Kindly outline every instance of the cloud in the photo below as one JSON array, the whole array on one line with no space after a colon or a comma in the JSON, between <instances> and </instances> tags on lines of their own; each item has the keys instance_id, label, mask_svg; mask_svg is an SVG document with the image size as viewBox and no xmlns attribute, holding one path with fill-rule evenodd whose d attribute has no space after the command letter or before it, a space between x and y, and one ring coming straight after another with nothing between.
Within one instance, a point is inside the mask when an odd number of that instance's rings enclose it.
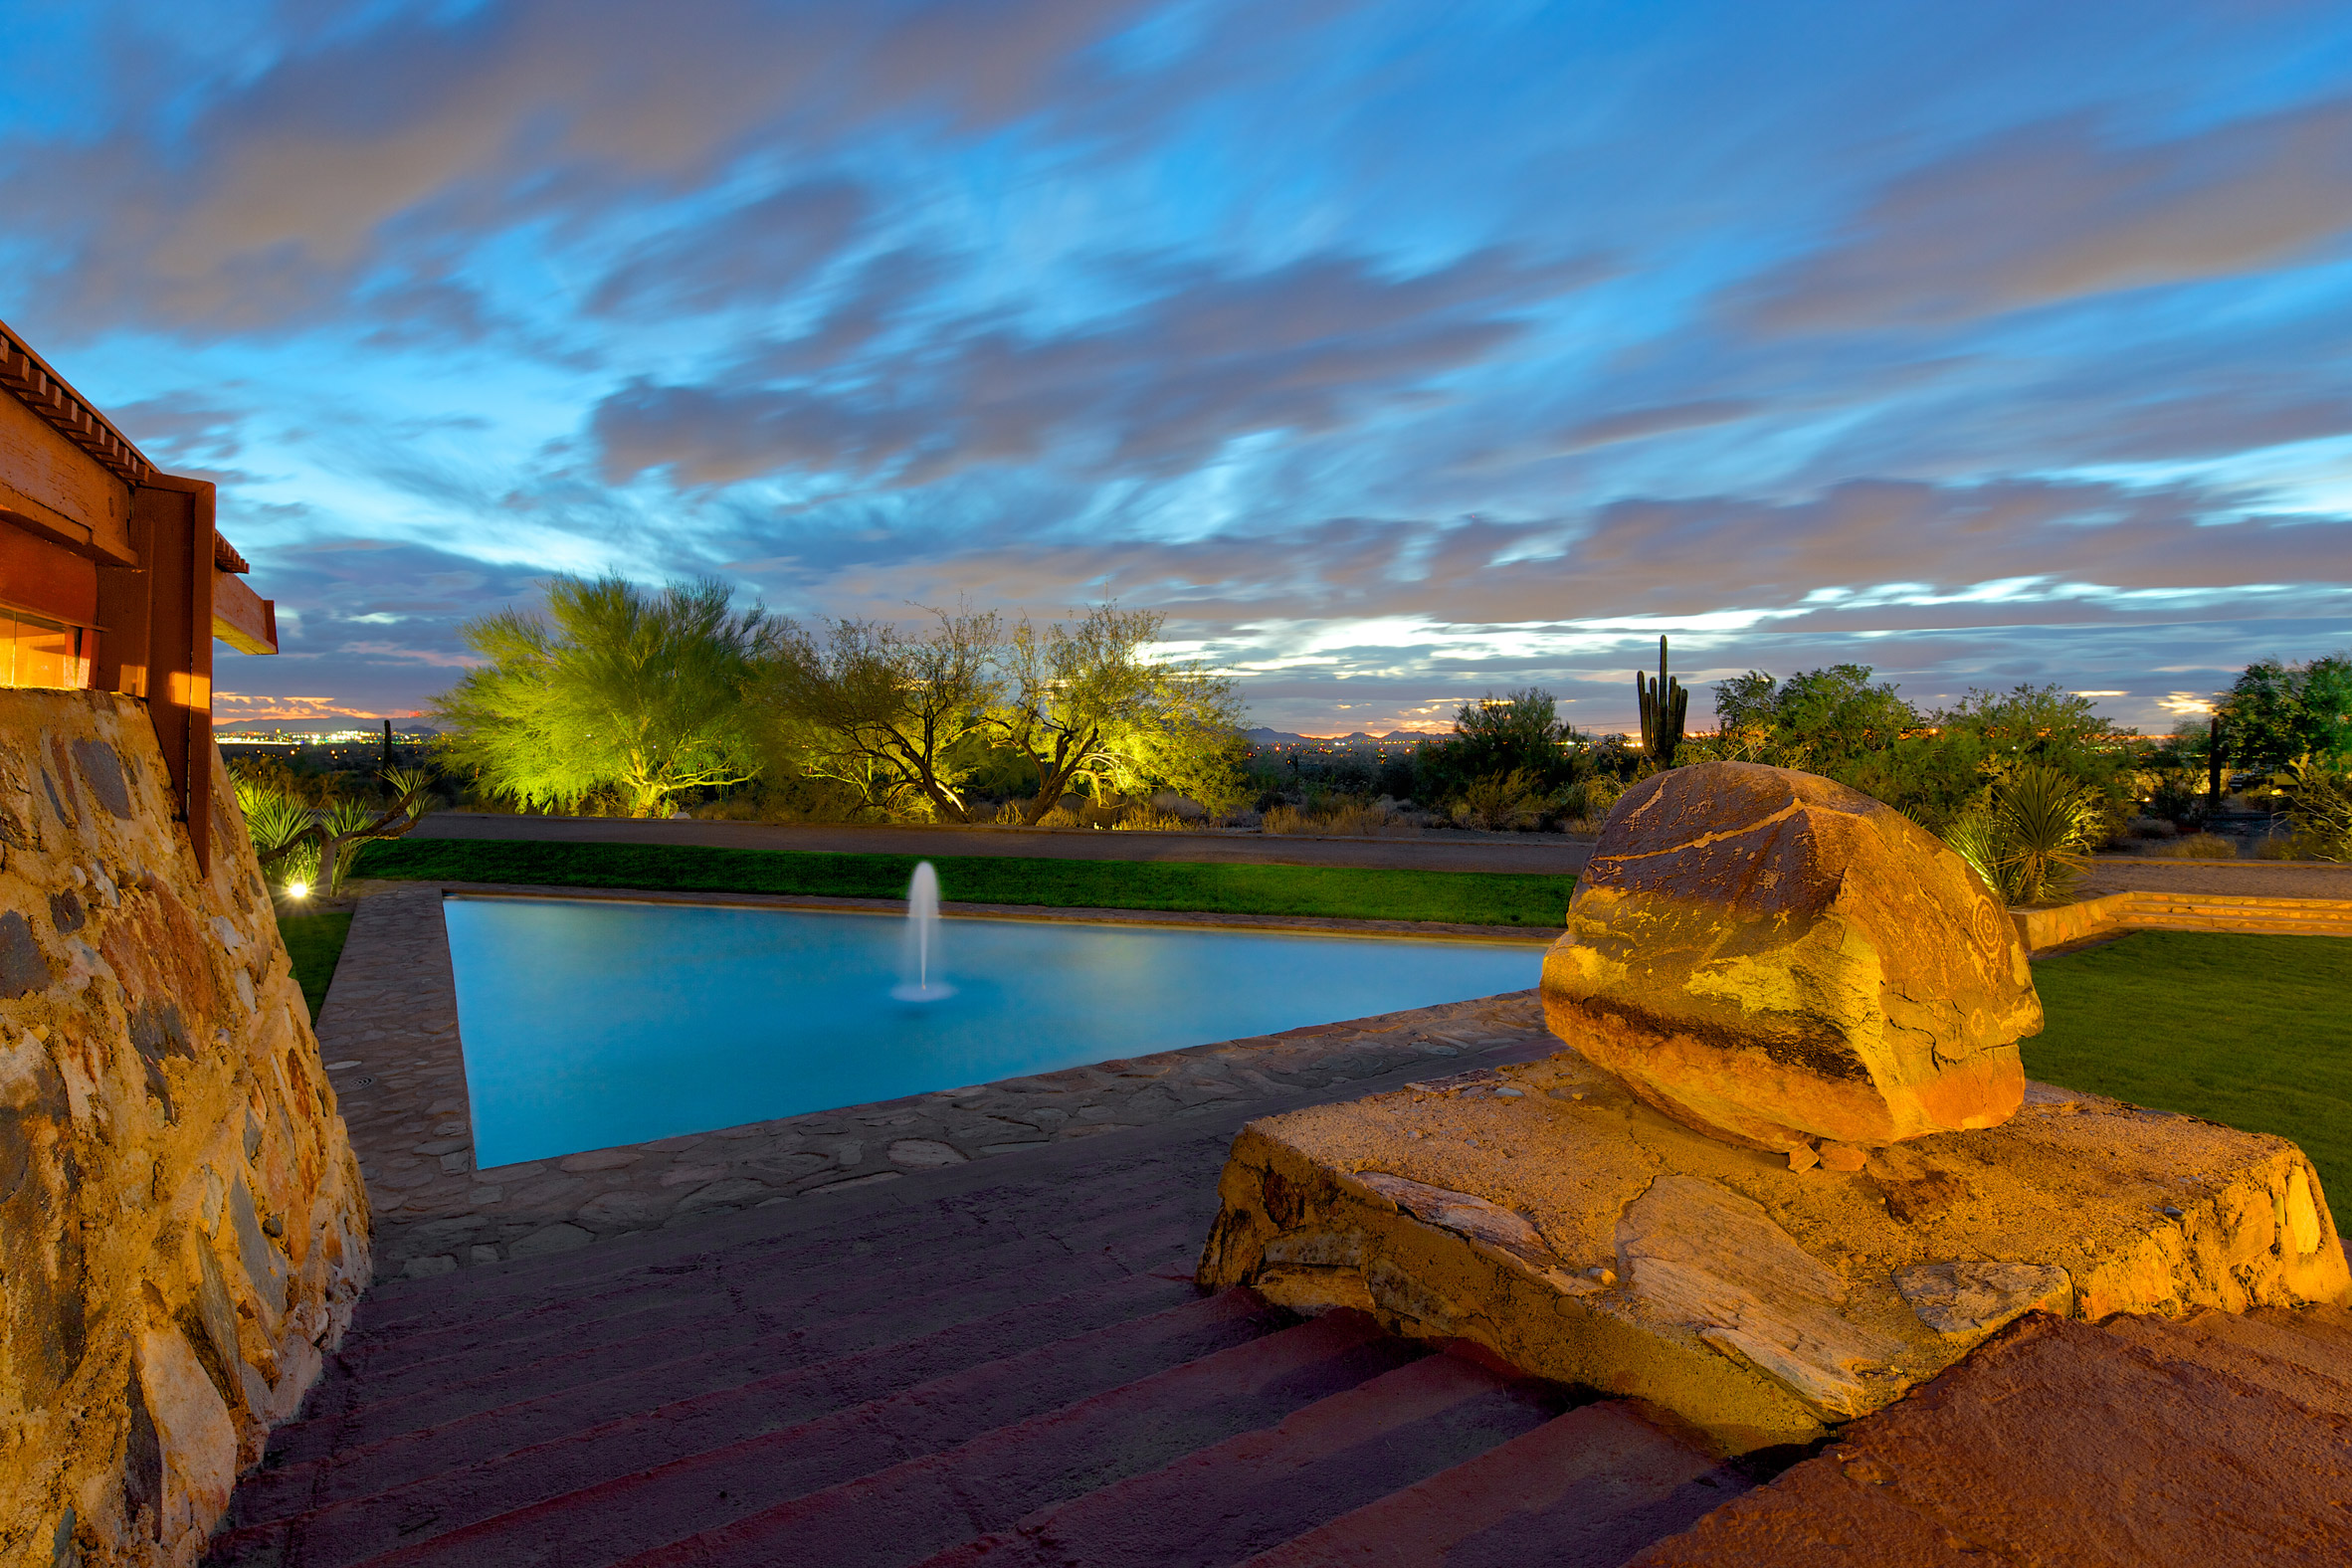
<instances>
[{"instance_id":1,"label":"cloud","mask_svg":"<svg viewBox=\"0 0 2352 1568\"><path fill-rule=\"evenodd\" d=\"M223 403L209 390L181 390L114 405L106 411L114 424L155 463L174 472L192 464L215 470L237 458L244 447L242 426L252 410Z\"/></svg>"},{"instance_id":2,"label":"cloud","mask_svg":"<svg viewBox=\"0 0 2352 1568\"><path fill-rule=\"evenodd\" d=\"M86 329L133 321L199 336L275 329L321 318L366 285L442 285L450 246L533 219L575 232L625 222L632 208L696 188L763 141L821 149L849 131L896 120L990 129L1049 105L1089 50L1145 9L1140 0L882 0L862 6L741 0L510 0L503 4L393 13L377 23L277 42L282 52L263 69L187 80L183 62L157 60L150 94L132 93L107 132L82 144L17 142L0 155L12 227L43 230L42 269L25 280L43 291L45 315ZM662 291L624 259L608 306ZM796 217L780 207L748 218L772 248ZM707 265L680 282L690 296L723 287L725 266ZM465 305L447 294L433 307L464 319ZM141 96L170 102L172 113L139 111Z\"/></svg>"},{"instance_id":3,"label":"cloud","mask_svg":"<svg viewBox=\"0 0 2352 1568\"><path fill-rule=\"evenodd\" d=\"M2007 132L1890 182L1834 243L1740 289L1734 297L1747 320L1770 331L1858 330L1876 326L1938 324L2122 291L2240 276L2311 259L2352 227L2352 100L2338 98L2168 139L2124 142L2079 114Z\"/></svg>"},{"instance_id":4,"label":"cloud","mask_svg":"<svg viewBox=\"0 0 2352 1568\"><path fill-rule=\"evenodd\" d=\"M1164 609L1205 636L1272 622L1358 627L1364 645L1422 646L1448 626L1466 643L1508 636L1507 628L1638 628L1652 621L1747 628L1793 623L1860 628L2171 615L2209 604L2277 598L2340 607L2352 600L2352 522L2228 517L2230 497L2183 489L2149 493L2118 486L2017 482L1962 486L1857 481L1802 501L1771 503L1736 496L1614 501L1585 515L1523 521L1333 518L1272 532L1238 529L1192 539L1039 537L1022 519L924 543L893 535L872 542L814 540L789 563L751 575L789 598L862 614L904 615L907 603L977 602L1053 611L1105 595Z\"/></svg>"},{"instance_id":5,"label":"cloud","mask_svg":"<svg viewBox=\"0 0 2352 1568\"><path fill-rule=\"evenodd\" d=\"M1633 409L1584 421L1568 430L1559 441L1558 452L1572 453L1658 435L1738 422L1763 411L1766 406L1756 400L1741 398L1712 398L1676 404Z\"/></svg>"},{"instance_id":6,"label":"cloud","mask_svg":"<svg viewBox=\"0 0 2352 1568\"><path fill-rule=\"evenodd\" d=\"M1200 267L1154 269L1157 297L1056 335L1029 335L1002 313L932 331L918 347L861 364L855 386L674 386L641 379L604 400L591 422L607 479L618 482L663 467L682 485L722 485L792 471L920 486L973 467L1048 462L1092 477L1162 473L1207 459L1233 438L1269 431L1317 433L1430 393L1431 382L1488 359L1523 332L1520 311L1592 281L1594 263L1531 261L1490 248L1422 273L1390 277L1360 257L1317 255L1266 273L1236 274Z\"/></svg>"},{"instance_id":7,"label":"cloud","mask_svg":"<svg viewBox=\"0 0 2352 1568\"><path fill-rule=\"evenodd\" d=\"M606 275L588 298L587 308L597 313L667 314L710 311L748 300L771 299L793 291L855 239L870 216L872 201L861 185L830 178L793 185L699 223L674 229L634 248Z\"/></svg>"}]
</instances>

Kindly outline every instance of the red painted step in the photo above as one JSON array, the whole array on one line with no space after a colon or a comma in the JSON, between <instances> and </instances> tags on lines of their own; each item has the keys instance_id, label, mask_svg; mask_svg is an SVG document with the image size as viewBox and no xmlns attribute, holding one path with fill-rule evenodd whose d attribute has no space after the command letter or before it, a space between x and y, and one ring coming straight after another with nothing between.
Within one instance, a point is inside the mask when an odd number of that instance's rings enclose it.
<instances>
[{"instance_id":1,"label":"red painted step","mask_svg":"<svg viewBox=\"0 0 2352 1568\"><path fill-rule=\"evenodd\" d=\"M1247 1432L1183 1457L1164 1467L1013 1520L1005 1516L1011 1497L975 1497L969 1522L992 1531L921 1560L929 1568L1160 1568L1167 1564L1231 1564L1548 1423L1566 1402L1556 1386L1506 1376L1460 1354L1434 1355L1300 1410L1270 1430ZM666 1554L648 1554L631 1568L786 1560L769 1540L741 1528L709 1532ZM903 1563L884 1538L811 1542L805 1560L838 1565Z\"/></svg>"},{"instance_id":2,"label":"red painted step","mask_svg":"<svg viewBox=\"0 0 2352 1568\"><path fill-rule=\"evenodd\" d=\"M1034 1382L1029 1398L1049 1411L993 1426L960 1417L959 1395L941 1403L919 1389L885 1402L887 1410L855 1410L514 1511L382 1556L380 1568L481 1568L481 1564L596 1568L732 1518L765 1510L769 1528L812 1544L813 1556L788 1547L763 1559L830 1563L831 1546L861 1532L879 1532L910 1543L900 1559L970 1532L961 1500L973 1486L1027 1499L1013 1514L1167 1460L1236 1432L1251 1430L1424 1354L1423 1348L1382 1335L1367 1318L1336 1313L1051 1407L1054 1371L1067 1346L1050 1346L1018 1367L984 1368L966 1381L999 1402ZM339 1551L320 1553L305 1535L300 1560L309 1568L330 1568L355 1560Z\"/></svg>"},{"instance_id":3,"label":"red painted step","mask_svg":"<svg viewBox=\"0 0 2352 1568\"><path fill-rule=\"evenodd\" d=\"M1041 1301L1025 1297L1003 1310L962 1317L920 1338L893 1342L854 1331L856 1324L822 1319L803 1331L666 1360L651 1359L661 1347L648 1345L644 1362L608 1364L602 1380L578 1384L540 1383L537 1367L516 1368L500 1400L481 1385L451 1393L446 1404L429 1394L392 1407L368 1407L384 1434L367 1440L355 1429L308 1459L286 1458L243 1478L232 1499L229 1524L244 1528L394 1488L683 1401L756 1386L764 1420L778 1426L883 1397L958 1371L1200 1300L1200 1291L1187 1280L1133 1275ZM828 1359L819 1352L829 1342L853 1347ZM334 1434L313 1432L313 1441L327 1444Z\"/></svg>"},{"instance_id":4,"label":"red painted step","mask_svg":"<svg viewBox=\"0 0 2352 1568\"><path fill-rule=\"evenodd\" d=\"M1697 1443L1629 1400L1580 1408L1438 1474L1361 1506L1248 1560L1247 1568L1615 1568L1640 1549L1687 1526L1752 1483L1734 1468L1716 1461Z\"/></svg>"}]
</instances>

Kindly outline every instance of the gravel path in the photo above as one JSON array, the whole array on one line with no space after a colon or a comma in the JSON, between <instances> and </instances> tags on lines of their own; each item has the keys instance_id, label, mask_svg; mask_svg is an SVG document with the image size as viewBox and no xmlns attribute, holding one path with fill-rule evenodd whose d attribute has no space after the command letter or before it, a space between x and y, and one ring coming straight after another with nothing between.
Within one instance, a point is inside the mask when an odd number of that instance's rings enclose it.
<instances>
[{"instance_id":1,"label":"gravel path","mask_svg":"<svg viewBox=\"0 0 2352 1568\"><path fill-rule=\"evenodd\" d=\"M413 832L415 838L527 840L580 843L674 844L799 852L1265 864L1443 871L1575 875L1591 854L1592 841L1548 834L1479 834L1446 831L1405 838L1325 838L1234 832L1163 833L969 827L797 826L688 820L586 819L449 812L433 814Z\"/></svg>"},{"instance_id":2,"label":"gravel path","mask_svg":"<svg viewBox=\"0 0 2352 1568\"><path fill-rule=\"evenodd\" d=\"M2117 891L2220 893L2266 897L2352 899L2352 866L2315 863L2244 861L2167 861L2128 856L2097 856L2078 892L2082 898Z\"/></svg>"}]
</instances>

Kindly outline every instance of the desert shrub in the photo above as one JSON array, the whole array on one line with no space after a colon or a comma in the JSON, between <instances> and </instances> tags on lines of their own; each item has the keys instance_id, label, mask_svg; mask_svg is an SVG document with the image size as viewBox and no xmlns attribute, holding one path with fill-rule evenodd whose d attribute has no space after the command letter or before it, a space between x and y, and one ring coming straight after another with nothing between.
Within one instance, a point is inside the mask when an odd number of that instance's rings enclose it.
<instances>
[{"instance_id":1,"label":"desert shrub","mask_svg":"<svg viewBox=\"0 0 2352 1568\"><path fill-rule=\"evenodd\" d=\"M2234 860L2240 857L2235 841L2225 836L2201 832L2180 837L2173 840L2151 845L2144 853L2153 858L2173 860Z\"/></svg>"},{"instance_id":2,"label":"desert shrub","mask_svg":"<svg viewBox=\"0 0 2352 1568\"><path fill-rule=\"evenodd\" d=\"M2301 833L2289 832L2284 834L2269 834L2254 842L2252 848L2253 858L2263 861L2295 861L2324 858L2313 854L2309 841Z\"/></svg>"},{"instance_id":3,"label":"desert shrub","mask_svg":"<svg viewBox=\"0 0 2352 1568\"><path fill-rule=\"evenodd\" d=\"M2306 753L2272 780L2287 818L2310 858L2334 862L2352 861L2352 768Z\"/></svg>"},{"instance_id":4,"label":"desert shrub","mask_svg":"<svg viewBox=\"0 0 2352 1568\"><path fill-rule=\"evenodd\" d=\"M1147 805L1128 808L1113 825L1115 831L1166 832L1195 831L1197 824L1177 815L1154 806Z\"/></svg>"},{"instance_id":5,"label":"desert shrub","mask_svg":"<svg viewBox=\"0 0 2352 1568\"><path fill-rule=\"evenodd\" d=\"M1263 812L1259 825L1262 833L1279 835L1382 836L1417 834L1420 827L1386 801L1367 803L1329 797L1301 806L1279 803Z\"/></svg>"},{"instance_id":6,"label":"desert shrub","mask_svg":"<svg viewBox=\"0 0 2352 1568\"><path fill-rule=\"evenodd\" d=\"M1323 833L1348 836L1392 836L1415 835L1421 831L1417 822L1403 815L1387 802L1376 802L1369 804L1347 804L1334 809L1324 820Z\"/></svg>"},{"instance_id":7,"label":"desert shrub","mask_svg":"<svg viewBox=\"0 0 2352 1568\"><path fill-rule=\"evenodd\" d=\"M2149 815L2168 821L2177 828L2189 827L2201 821L2205 810L2204 793L2191 775L2183 771L2171 771L2158 777L2145 798Z\"/></svg>"},{"instance_id":8,"label":"desert shrub","mask_svg":"<svg viewBox=\"0 0 2352 1568\"><path fill-rule=\"evenodd\" d=\"M1525 769L1513 769L1508 772L1487 774L1466 782L1454 806L1454 819L1462 825L1482 828L1488 831L1513 831L1533 828L1552 803L1538 776Z\"/></svg>"},{"instance_id":9,"label":"desert shrub","mask_svg":"<svg viewBox=\"0 0 2352 1568\"><path fill-rule=\"evenodd\" d=\"M2172 821L2160 816L2142 816L2129 819L2125 826L2127 836L2136 840L2168 840L2177 836L2178 830Z\"/></svg>"}]
</instances>

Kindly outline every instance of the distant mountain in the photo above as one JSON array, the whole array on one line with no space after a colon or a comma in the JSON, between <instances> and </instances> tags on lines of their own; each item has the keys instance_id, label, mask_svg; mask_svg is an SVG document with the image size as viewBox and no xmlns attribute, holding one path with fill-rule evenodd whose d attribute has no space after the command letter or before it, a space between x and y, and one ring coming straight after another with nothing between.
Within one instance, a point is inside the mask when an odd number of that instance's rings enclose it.
<instances>
[{"instance_id":1,"label":"distant mountain","mask_svg":"<svg viewBox=\"0 0 2352 1568\"><path fill-rule=\"evenodd\" d=\"M1245 731L1246 736L1253 744L1267 746L1318 745L1339 746L1377 746L1385 744L1411 744L1438 738L1428 733L1398 730L1378 736L1361 731L1339 736L1312 737L1262 726Z\"/></svg>"}]
</instances>

